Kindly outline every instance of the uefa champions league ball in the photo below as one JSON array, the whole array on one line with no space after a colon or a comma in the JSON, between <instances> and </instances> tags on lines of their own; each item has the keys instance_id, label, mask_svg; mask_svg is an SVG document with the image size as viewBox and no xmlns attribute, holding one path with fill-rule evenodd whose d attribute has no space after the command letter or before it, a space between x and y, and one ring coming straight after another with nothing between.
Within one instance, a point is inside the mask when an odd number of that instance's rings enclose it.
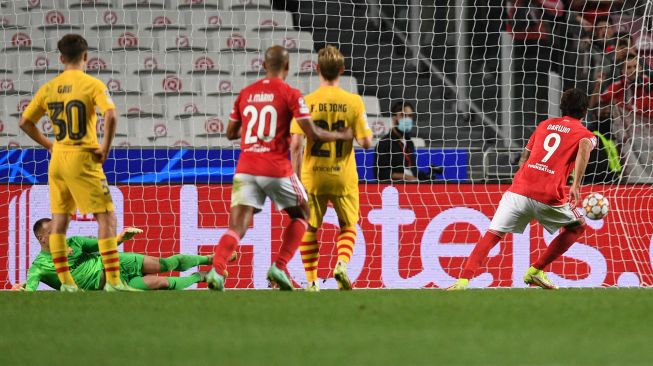
<instances>
[{"instance_id":1,"label":"uefa champions league ball","mask_svg":"<svg viewBox=\"0 0 653 366\"><path fill-rule=\"evenodd\" d=\"M597 220L601 219L607 215L609 206L607 199L602 195L598 193L591 193L583 200L582 204L584 212L586 217L592 220Z\"/></svg>"}]
</instances>

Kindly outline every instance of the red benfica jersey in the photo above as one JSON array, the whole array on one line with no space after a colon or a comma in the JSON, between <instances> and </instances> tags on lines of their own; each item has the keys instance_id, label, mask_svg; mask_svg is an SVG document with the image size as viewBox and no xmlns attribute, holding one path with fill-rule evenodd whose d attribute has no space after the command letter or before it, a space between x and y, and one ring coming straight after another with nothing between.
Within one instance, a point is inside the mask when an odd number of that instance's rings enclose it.
<instances>
[{"instance_id":1,"label":"red benfica jersey","mask_svg":"<svg viewBox=\"0 0 653 366\"><path fill-rule=\"evenodd\" d=\"M582 125L580 121L571 117L566 117L548 119L539 124L529 140L526 149L530 151L530 156L515 175L510 191L522 195L551 206L559 206L566 204L568 191L566 182L574 167L580 141L588 138L595 147L597 142L596 137Z\"/></svg>"},{"instance_id":2,"label":"red benfica jersey","mask_svg":"<svg viewBox=\"0 0 653 366\"><path fill-rule=\"evenodd\" d=\"M299 90L293 88L279 78L264 78L250 85L241 91L236 100L230 116L230 120L242 122L241 140L241 152L236 169L236 173L244 173L258 176L277 177L286 177L294 175L289 158L290 132L290 125L293 118L300 119L310 118L310 113Z\"/></svg>"}]
</instances>

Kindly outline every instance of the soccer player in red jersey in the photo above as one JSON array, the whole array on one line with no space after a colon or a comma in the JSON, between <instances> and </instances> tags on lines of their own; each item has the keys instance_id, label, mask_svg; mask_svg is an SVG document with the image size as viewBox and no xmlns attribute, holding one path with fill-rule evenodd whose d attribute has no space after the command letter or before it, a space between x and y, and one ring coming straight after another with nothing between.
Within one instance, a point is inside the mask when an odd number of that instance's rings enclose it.
<instances>
[{"instance_id":1,"label":"soccer player in red jersey","mask_svg":"<svg viewBox=\"0 0 653 366\"><path fill-rule=\"evenodd\" d=\"M508 233L522 233L529 222L535 218L550 234L561 228L560 233L527 271L524 277L525 283L534 285L547 289L558 289L555 285L549 281L544 271L545 267L568 250L585 230L583 217L576 212L575 208L579 201L581 183L588 161L590 153L597 143L596 137L582 125L580 119L586 115L588 106L588 96L580 89L569 89L563 93L560 105L563 117L545 120L539 124L529 140L519 162L520 168L514 178L511 186L502 198L488 230L476 245L467 261L461 276L448 290L463 290L467 288L470 280L486 258L490 250ZM574 169L573 182L567 193L566 181Z\"/></svg>"},{"instance_id":2,"label":"soccer player in red jersey","mask_svg":"<svg viewBox=\"0 0 653 366\"><path fill-rule=\"evenodd\" d=\"M289 157L290 127L293 116L309 140L328 142L339 140L350 140L354 137L350 128L330 132L317 128L311 119L311 115L300 92L285 83L289 68L288 51L279 45L266 49L264 65L266 77L244 88L235 101L227 129L228 139L241 139L241 151L233 181L229 229L221 238L215 250L213 268L207 276L207 283L210 289L224 291L225 269L228 260L246 232L254 214L261 210L266 197L270 197L279 210L283 210L292 218L282 235L282 245L277 258L268 271L268 280L282 290L294 290L293 285L286 272L286 265L295 253L307 228L308 205L305 189L293 171Z\"/></svg>"}]
</instances>

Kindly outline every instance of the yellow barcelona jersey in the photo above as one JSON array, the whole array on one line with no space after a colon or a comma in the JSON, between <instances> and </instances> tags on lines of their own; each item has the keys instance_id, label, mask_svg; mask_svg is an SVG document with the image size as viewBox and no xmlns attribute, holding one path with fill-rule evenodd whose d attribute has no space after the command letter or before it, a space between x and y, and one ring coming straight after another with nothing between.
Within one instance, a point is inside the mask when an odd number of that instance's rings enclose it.
<instances>
[{"instance_id":1,"label":"yellow barcelona jersey","mask_svg":"<svg viewBox=\"0 0 653 366\"><path fill-rule=\"evenodd\" d=\"M54 149L61 150L92 150L99 147L96 128L97 119L96 106L103 113L107 110L116 108L104 83L79 70L66 70L42 86L24 112L23 117L31 122L35 123L47 112L53 125L55 137Z\"/></svg>"},{"instance_id":2,"label":"yellow barcelona jersey","mask_svg":"<svg viewBox=\"0 0 653 366\"><path fill-rule=\"evenodd\" d=\"M352 141L318 142L308 140L304 153L302 168L302 181L309 194L345 195L349 193L358 191L358 177ZM368 124L364 105L361 97L334 86L322 86L304 98L308 106L314 123L319 127L331 131L350 126L356 139L372 136L372 132ZM291 126L291 133L300 134L304 132L294 120Z\"/></svg>"}]
</instances>

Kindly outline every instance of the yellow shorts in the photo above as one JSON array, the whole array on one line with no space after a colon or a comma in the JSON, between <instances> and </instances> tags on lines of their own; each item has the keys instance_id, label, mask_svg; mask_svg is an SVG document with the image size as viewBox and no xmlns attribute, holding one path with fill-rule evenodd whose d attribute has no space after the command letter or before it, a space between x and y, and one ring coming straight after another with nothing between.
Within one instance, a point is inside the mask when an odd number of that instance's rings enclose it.
<instances>
[{"instance_id":1,"label":"yellow shorts","mask_svg":"<svg viewBox=\"0 0 653 366\"><path fill-rule=\"evenodd\" d=\"M84 151L57 151L56 146L50 162L48 176L50 189L51 211L56 214L74 214L77 209L83 214L99 213L115 211L105 175L101 164L92 152Z\"/></svg>"},{"instance_id":2,"label":"yellow shorts","mask_svg":"<svg viewBox=\"0 0 653 366\"><path fill-rule=\"evenodd\" d=\"M355 191L343 196L327 195L318 195L308 194L308 200L310 211L310 216L308 222L311 227L318 228L320 227L327 209L328 202L332 203L333 207L337 214L340 227L352 226L356 225L359 219L359 195L358 191Z\"/></svg>"}]
</instances>

